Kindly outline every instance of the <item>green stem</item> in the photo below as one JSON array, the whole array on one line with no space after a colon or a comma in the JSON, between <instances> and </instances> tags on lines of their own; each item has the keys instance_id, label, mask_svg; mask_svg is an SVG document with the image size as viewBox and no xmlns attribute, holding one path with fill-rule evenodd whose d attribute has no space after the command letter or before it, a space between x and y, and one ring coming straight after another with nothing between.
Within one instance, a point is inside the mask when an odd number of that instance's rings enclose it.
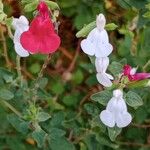
<instances>
[{"instance_id":1,"label":"green stem","mask_svg":"<svg viewBox=\"0 0 150 150\"><path fill-rule=\"evenodd\" d=\"M3 104L7 107L18 116L18 117L23 118L23 117L20 112L13 107L13 106L6 101L2 100L0 100Z\"/></svg>"},{"instance_id":2,"label":"green stem","mask_svg":"<svg viewBox=\"0 0 150 150\"><path fill-rule=\"evenodd\" d=\"M21 88L23 83L21 70L20 59L21 59L19 55L17 55L16 59L16 63L17 69L16 67L17 71L18 77L20 81L21 86Z\"/></svg>"},{"instance_id":3,"label":"green stem","mask_svg":"<svg viewBox=\"0 0 150 150\"><path fill-rule=\"evenodd\" d=\"M33 91L33 98L32 99L34 103L34 105L37 99L37 91L39 87L39 83L38 85L39 80L43 77L44 72L51 58L51 54L49 54L46 59L40 71L36 80L35 81L35 85Z\"/></svg>"}]
</instances>

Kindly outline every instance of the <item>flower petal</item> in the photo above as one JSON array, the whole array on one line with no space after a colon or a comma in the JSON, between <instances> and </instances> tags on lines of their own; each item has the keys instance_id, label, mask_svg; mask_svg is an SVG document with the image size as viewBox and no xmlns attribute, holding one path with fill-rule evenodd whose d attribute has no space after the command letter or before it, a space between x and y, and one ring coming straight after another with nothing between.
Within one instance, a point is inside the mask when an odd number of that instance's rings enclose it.
<instances>
[{"instance_id":1,"label":"flower petal","mask_svg":"<svg viewBox=\"0 0 150 150\"><path fill-rule=\"evenodd\" d=\"M96 76L99 83L106 87L111 87L112 86L112 82L111 81L105 73L97 73L97 75Z\"/></svg>"},{"instance_id":2,"label":"flower petal","mask_svg":"<svg viewBox=\"0 0 150 150\"><path fill-rule=\"evenodd\" d=\"M95 53L93 44L87 39L85 39L81 41L81 47L84 53L89 54L87 55L93 56Z\"/></svg>"},{"instance_id":3,"label":"flower petal","mask_svg":"<svg viewBox=\"0 0 150 150\"><path fill-rule=\"evenodd\" d=\"M101 58L96 58L95 63L95 65L97 72L102 73L106 72L107 68L109 64L109 58L107 57L103 57Z\"/></svg>"},{"instance_id":4,"label":"flower petal","mask_svg":"<svg viewBox=\"0 0 150 150\"><path fill-rule=\"evenodd\" d=\"M29 56L29 55L28 51L25 50L19 42L15 42L17 43L14 43L16 53L21 57L25 57Z\"/></svg>"},{"instance_id":5,"label":"flower petal","mask_svg":"<svg viewBox=\"0 0 150 150\"><path fill-rule=\"evenodd\" d=\"M103 14L99 14L97 17L96 21L96 25L99 30L100 31L104 29L106 22L105 16Z\"/></svg>"},{"instance_id":6,"label":"flower petal","mask_svg":"<svg viewBox=\"0 0 150 150\"><path fill-rule=\"evenodd\" d=\"M15 30L28 30L26 28L28 27L29 23L26 17L25 16L21 16L18 18L13 18L12 25L13 26Z\"/></svg>"},{"instance_id":7,"label":"flower petal","mask_svg":"<svg viewBox=\"0 0 150 150\"><path fill-rule=\"evenodd\" d=\"M107 105L106 110L110 111L110 112L114 113L117 105L117 99L114 97L112 97L109 101Z\"/></svg>"},{"instance_id":8,"label":"flower petal","mask_svg":"<svg viewBox=\"0 0 150 150\"><path fill-rule=\"evenodd\" d=\"M109 43L101 43L97 45L95 52L95 56L98 57L105 57L109 56L112 52L113 48L111 44Z\"/></svg>"},{"instance_id":9,"label":"flower petal","mask_svg":"<svg viewBox=\"0 0 150 150\"><path fill-rule=\"evenodd\" d=\"M55 32L53 24L49 16L49 13L47 9L48 9L46 4L44 3L46 2L42 2L38 5L40 6L39 9L41 9L39 13L33 20L28 31L24 32L21 36L21 38L20 40L23 47L28 50L28 52L32 53L36 53L49 54L55 52L58 48L60 44L60 38Z\"/></svg>"},{"instance_id":10,"label":"flower petal","mask_svg":"<svg viewBox=\"0 0 150 150\"><path fill-rule=\"evenodd\" d=\"M106 110L104 110L100 113L100 118L101 120L106 126L110 127L114 127L115 125L115 120L114 115L110 112Z\"/></svg>"},{"instance_id":11,"label":"flower petal","mask_svg":"<svg viewBox=\"0 0 150 150\"><path fill-rule=\"evenodd\" d=\"M132 117L130 113L126 112L122 113L118 113L116 119L116 123L119 128L122 128L127 126L131 123L132 119Z\"/></svg>"},{"instance_id":12,"label":"flower petal","mask_svg":"<svg viewBox=\"0 0 150 150\"><path fill-rule=\"evenodd\" d=\"M113 76L107 73L105 73L110 80L113 80L115 78Z\"/></svg>"}]
</instances>

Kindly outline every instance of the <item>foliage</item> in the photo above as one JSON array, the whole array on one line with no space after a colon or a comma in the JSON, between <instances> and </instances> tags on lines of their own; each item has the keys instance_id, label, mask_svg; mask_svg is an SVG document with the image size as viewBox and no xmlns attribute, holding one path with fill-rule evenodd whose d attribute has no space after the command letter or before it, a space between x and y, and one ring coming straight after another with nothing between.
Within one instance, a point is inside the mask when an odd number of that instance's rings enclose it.
<instances>
[{"instance_id":1,"label":"foliage","mask_svg":"<svg viewBox=\"0 0 150 150\"><path fill-rule=\"evenodd\" d=\"M99 119L99 114L104 108L112 96L112 91L116 86L111 87L101 91L102 87L96 81L94 65L84 56L79 51L75 44L71 44L71 50L68 50L67 54L63 51L57 52L52 58L45 72L45 76L38 80L36 78L46 57L42 55L32 55L26 59L21 59L22 73L24 78L22 80L17 74L15 62L16 55L13 49L13 45L11 33L12 12L14 11L13 4L7 1L0 1L0 44L0 59L0 116L1 123L0 136L0 149L4 150L7 149L14 150L19 149L23 150L30 149L35 150L39 149L50 150L110 150L114 149L121 150L129 149L134 150L148 150L150 146L149 139L149 123L150 109L149 92L150 80L130 83L125 88L125 98L134 119L132 124L124 130L116 127L107 129ZM108 19L106 28L110 33L110 40L114 47L114 51L111 57L111 62L109 70L115 77L116 82L122 71L122 66L128 62L133 66L138 66L138 70L146 72L150 71L150 52L149 36L150 34L150 16L150 0L107 0L103 1L97 0L77 0L73 1L67 0L60 0L56 3L48 0L45 1L51 9L53 14L57 14L57 11L60 10L60 22L65 18L70 20L77 33L73 32L74 36L81 37L86 37L91 30L95 27L95 16L101 12L105 14ZM17 7L23 7L22 13L30 17L36 14L35 10L39 0L22 0L20 3L15 2ZM69 38L69 34L67 39L63 38L62 46ZM20 16L20 9L16 14ZM67 30L71 31L63 26L63 30ZM127 80L124 79L122 87ZM35 96L37 100L34 102ZM56 16L54 15L54 21Z\"/></svg>"}]
</instances>

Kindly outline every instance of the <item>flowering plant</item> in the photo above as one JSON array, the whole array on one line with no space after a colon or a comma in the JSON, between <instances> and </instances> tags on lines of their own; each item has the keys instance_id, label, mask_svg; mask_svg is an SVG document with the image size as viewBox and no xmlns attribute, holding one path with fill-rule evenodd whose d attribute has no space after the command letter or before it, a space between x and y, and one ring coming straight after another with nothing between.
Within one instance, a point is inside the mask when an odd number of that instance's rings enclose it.
<instances>
[{"instance_id":1,"label":"flowering plant","mask_svg":"<svg viewBox=\"0 0 150 150\"><path fill-rule=\"evenodd\" d=\"M149 0L141 1L132 0L116 1L104 0L106 1L92 0L69 1L59 0L57 3L49 0L22 0L18 1L10 0L0 0L0 56L1 60L0 65L0 119L1 123L0 136L0 149L5 150L27 149L62 150L109 150L116 149L121 150L126 149L146 150L150 148L149 139L149 93L150 82L149 39Z\"/></svg>"}]
</instances>

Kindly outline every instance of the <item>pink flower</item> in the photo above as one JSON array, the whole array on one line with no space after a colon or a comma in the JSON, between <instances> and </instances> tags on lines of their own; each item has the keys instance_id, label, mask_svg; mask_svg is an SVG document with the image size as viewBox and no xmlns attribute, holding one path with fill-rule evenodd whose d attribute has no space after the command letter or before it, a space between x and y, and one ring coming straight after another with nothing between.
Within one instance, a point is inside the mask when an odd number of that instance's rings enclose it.
<instances>
[{"instance_id":1,"label":"pink flower","mask_svg":"<svg viewBox=\"0 0 150 150\"><path fill-rule=\"evenodd\" d=\"M136 68L133 68L129 65L125 65L123 68L123 74L128 77L129 80L132 81L136 81L145 79L150 78L150 73L136 73Z\"/></svg>"},{"instance_id":2,"label":"pink flower","mask_svg":"<svg viewBox=\"0 0 150 150\"><path fill-rule=\"evenodd\" d=\"M41 1L38 6L37 9L39 13L38 14L32 21L28 31L22 33L20 40L23 47L25 49L29 52L32 53L40 53L45 54L54 53L58 48L60 44L60 38L55 32L53 24L50 18L50 13L48 7L45 2Z\"/></svg>"}]
</instances>

